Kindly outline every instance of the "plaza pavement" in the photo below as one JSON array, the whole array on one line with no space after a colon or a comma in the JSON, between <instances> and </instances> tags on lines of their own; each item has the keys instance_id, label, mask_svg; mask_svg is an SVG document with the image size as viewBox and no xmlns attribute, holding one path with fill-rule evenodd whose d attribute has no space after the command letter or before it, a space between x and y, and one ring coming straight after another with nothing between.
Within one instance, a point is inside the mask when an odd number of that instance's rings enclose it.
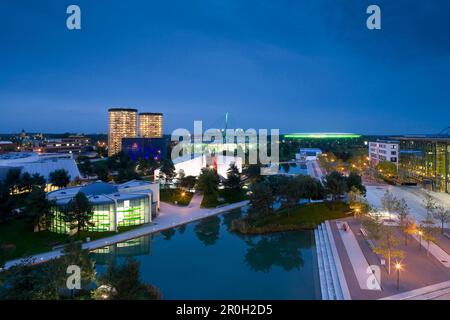
<instances>
[{"instance_id":1,"label":"plaza pavement","mask_svg":"<svg viewBox=\"0 0 450 320\"><path fill-rule=\"evenodd\" d=\"M195 221L201 219L228 211L246 206L248 202L247 200L211 209L204 209L200 207L203 196L196 193L188 206L178 206L161 202L159 216L150 223L129 231L96 240L83 243L83 249L92 250L107 246L116 243L139 237ZM28 257L34 259L34 263L41 263L58 257L62 255L62 249L60 249ZM21 263L24 259L9 260L5 265L5 270L14 265Z\"/></svg>"},{"instance_id":2,"label":"plaza pavement","mask_svg":"<svg viewBox=\"0 0 450 320\"><path fill-rule=\"evenodd\" d=\"M361 288L357 273L361 278L362 272L359 267L355 270L351 261L351 257L352 253L349 253L341 236L336 221L330 221L331 228L347 283L352 299L356 300L360 299L371 300L390 297L405 292L430 286L429 291L423 291L423 297L433 298L433 296L427 293L437 290L433 289L440 284L450 279L450 268L446 268L443 264L431 255L427 255L426 250L419 250L419 243L413 237L409 236L407 246L402 241L399 249L406 252L406 257L401 261L403 268L400 274L400 291L396 287L396 273L393 269L389 275L386 266L380 265L380 259L372 250L363 236L360 231L361 223L352 217L340 219L340 221L345 221L349 225L360 248L366 261L368 265L376 266L380 266L380 285L383 290L370 290ZM396 228L396 233L399 239L404 239L401 231ZM438 299L444 299L447 294L441 292Z\"/></svg>"},{"instance_id":3,"label":"plaza pavement","mask_svg":"<svg viewBox=\"0 0 450 320\"><path fill-rule=\"evenodd\" d=\"M392 194L399 199L404 198L406 201L410 210L410 214L416 221L418 223L426 218L426 211L422 204L425 199L426 191L420 187L412 186L397 186L386 185L382 186L366 186L367 192L366 198L372 206L381 209L381 199L388 188ZM437 203L447 208L450 208L450 195L445 193L430 192L428 193L435 199Z\"/></svg>"}]
</instances>

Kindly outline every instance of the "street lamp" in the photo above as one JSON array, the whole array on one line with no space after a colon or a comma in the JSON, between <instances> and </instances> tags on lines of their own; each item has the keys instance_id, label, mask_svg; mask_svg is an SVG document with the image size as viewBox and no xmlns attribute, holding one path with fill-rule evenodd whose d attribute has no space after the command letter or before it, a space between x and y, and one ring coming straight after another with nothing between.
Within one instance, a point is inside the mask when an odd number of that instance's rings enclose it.
<instances>
[{"instance_id":1,"label":"street lamp","mask_svg":"<svg viewBox=\"0 0 450 320\"><path fill-rule=\"evenodd\" d=\"M419 250L421 250L421 245L423 233L424 232L420 231L418 233L420 238L420 242L418 243L420 243Z\"/></svg>"},{"instance_id":2,"label":"street lamp","mask_svg":"<svg viewBox=\"0 0 450 320\"><path fill-rule=\"evenodd\" d=\"M395 268L397 271L397 290L399 290L400 272L401 268L402 270L402 265L400 263L396 263Z\"/></svg>"}]
</instances>

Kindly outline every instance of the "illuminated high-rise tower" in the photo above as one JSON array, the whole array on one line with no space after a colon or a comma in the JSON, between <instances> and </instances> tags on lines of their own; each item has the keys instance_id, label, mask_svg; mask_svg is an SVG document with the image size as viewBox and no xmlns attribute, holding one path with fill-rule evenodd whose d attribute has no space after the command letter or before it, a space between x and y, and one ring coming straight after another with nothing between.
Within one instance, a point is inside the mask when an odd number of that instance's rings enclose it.
<instances>
[{"instance_id":1,"label":"illuminated high-rise tower","mask_svg":"<svg viewBox=\"0 0 450 320\"><path fill-rule=\"evenodd\" d=\"M121 108L112 108L108 110L109 114L108 146L108 155L111 156L121 151L122 138L131 137L137 137L137 109Z\"/></svg>"},{"instance_id":2,"label":"illuminated high-rise tower","mask_svg":"<svg viewBox=\"0 0 450 320\"><path fill-rule=\"evenodd\" d=\"M139 113L139 133L140 137L147 138L162 138L163 134L162 122L163 114L161 113Z\"/></svg>"}]
</instances>

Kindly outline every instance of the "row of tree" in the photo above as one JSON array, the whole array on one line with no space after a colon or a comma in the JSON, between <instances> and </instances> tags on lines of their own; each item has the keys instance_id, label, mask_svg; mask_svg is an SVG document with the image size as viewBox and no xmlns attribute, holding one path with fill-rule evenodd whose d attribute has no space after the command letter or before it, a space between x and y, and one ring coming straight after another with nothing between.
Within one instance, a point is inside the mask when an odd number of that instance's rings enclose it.
<instances>
[{"instance_id":1,"label":"row of tree","mask_svg":"<svg viewBox=\"0 0 450 320\"><path fill-rule=\"evenodd\" d=\"M427 193L422 205L426 211L426 218L418 222L411 217L409 208L405 199L396 197L387 189L381 200L381 211L370 206L365 198L358 189L352 189L348 196L350 206L354 211L356 215L362 219L362 223L369 232L370 236L377 242L374 251L384 257L388 260L388 271L390 274L391 266L391 261L395 259L400 260L405 257L405 252L399 248L401 244L395 233L395 228L385 224L386 213L389 217L393 214L398 215L399 226L404 235L404 244L408 246L408 237L411 235L417 235L426 242L429 248L430 243L436 240L436 235L439 229L436 225L436 221L439 221L441 232L444 232L445 223L450 222L450 211L444 207L437 204L433 197Z\"/></svg>"}]
</instances>

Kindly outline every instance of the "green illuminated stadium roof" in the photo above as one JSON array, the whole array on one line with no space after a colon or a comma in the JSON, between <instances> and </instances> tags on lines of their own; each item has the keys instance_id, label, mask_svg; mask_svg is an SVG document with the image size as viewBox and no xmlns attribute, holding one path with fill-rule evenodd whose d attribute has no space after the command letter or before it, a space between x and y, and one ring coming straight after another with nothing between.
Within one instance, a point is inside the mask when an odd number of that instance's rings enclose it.
<instances>
[{"instance_id":1,"label":"green illuminated stadium roof","mask_svg":"<svg viewBox=\"0 0 450 320\"><path fill-rule=\"evenodd\" d=\"M342 139L357 138L361 137L361 135L349 133L294 133L290 134L288 134L284 135L285 138L302 139L300 138L307 139Z\"/></svg>"}]
</instances>

